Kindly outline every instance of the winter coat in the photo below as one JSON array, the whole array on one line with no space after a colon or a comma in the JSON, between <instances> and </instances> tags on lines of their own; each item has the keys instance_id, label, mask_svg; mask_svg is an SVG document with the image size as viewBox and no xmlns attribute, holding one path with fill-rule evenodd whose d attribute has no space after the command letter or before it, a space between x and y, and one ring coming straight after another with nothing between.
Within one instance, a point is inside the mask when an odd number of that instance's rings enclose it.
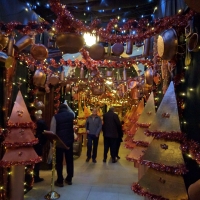
<instances>
[{"instance_id":1,"label":"winter coat","mask_svg":"<svg viewBox=\"0 0 200 200\"><path fill-rule=\"evenodd\" d=\"M86 123L86 130L89 130L89 134L94 135L99 135L100 132L102 128L102 121L100 117L98 115L93 118L93 116L91 115L87 118Z\"/></svg>"},{"instance_id":2,"label":"winter coat","mask_svg":"<svg viewBox=\"0 0 200 200\"><path fill-rule=\"evenodd\" d=\"M103 127L102 125L103 135L105 137L114 138L118 138L121 133L121 125L118 115L111 110L108 111L108 112L103 115Z\"/></svg>"},{"instance_id":3,"label":"winter coat","mask_svg":"<svg viewBox=\"0 0 200 200\"><path fill-rule=\"evenodd\" d=\"M73 124L74 116L72 112L71 112L66 108L61 108L55 116L54 115L56 122L56 133L58 136L64 143L68 147L72 145L74 141L74 133Z\"/></svg>"}]
</instances>

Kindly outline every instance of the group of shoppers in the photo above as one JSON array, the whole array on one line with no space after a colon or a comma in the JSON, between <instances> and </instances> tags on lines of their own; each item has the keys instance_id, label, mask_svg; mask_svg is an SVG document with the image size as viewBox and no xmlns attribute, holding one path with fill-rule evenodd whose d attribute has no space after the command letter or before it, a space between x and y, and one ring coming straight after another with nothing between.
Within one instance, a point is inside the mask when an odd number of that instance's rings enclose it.
<instances>
[{"instance_id":1,"label":"group of shoppers","mask_svg":"<svg viewBox=\"0 0 200 200\"><path fill-rule=\"evenodd\" d=\"M104 147L103 162L107 162L107 155L110 148L110 154L112 159L112 163L118 162L117 161L117 159L120 159L119 155L118 155L120 144L122 140L123 134L122 130L121 123L118 116L114 111L114 107L110 107L109 111L103 115L103 123L101 119L97 114L97 110L95 107L92 111L92 115L88 117L86 122L87 140L88 138L87 145L87 157L86 162L88 162L92 158L93 163L96 163L97 151L99 137L101 130L103 131L104 143Z\"/></svg>"},{"instance_id":2,"label":"group of shoppers","mask_svg":"<svg viewBox=\"0 0 200 200\"><path fill-rule=\"evenodd\" d=\"M92 113L86 120L87 142L87 157L86 162L89 162L92 157L93 163L96 163L98 144L100 132L103 131L104 143L104 147L103 162L107 162L107 155L110 148L110 154L112 159L112 163L118 162L116 160L121 158L118 155L120 144L122 141L123 134L121 124L118 115L114 111L114 107L110 107L109 111L103 115L103 121L97 114L97 108L93 108ZM56 150L56 163L57 179L54 184L59 187L64 187L64 182L69 185L72 185L72 180L74 173L73 147L74 139L74 135L73 122L75 117L75 113L71 109L66 102L60 105L59 108L58 113L53 116L51 122L50 127L50 131L58 136L62 141L65 145L65 149L57 143ZM40 115L40 121L44 122L44 126L38 126L38 132L37 136L39 140L39 138L43 131L47 129L46 125L44 121ZM44 180L39 177L39 165L35 167L35 183ZM63 157L65 155L67 176L63 178ZM41 149L37 152L37 149L35 145L35 149L38 154L42 155ZM34 120L37 122L38 118Z\"/></svg>"}]
</instances>

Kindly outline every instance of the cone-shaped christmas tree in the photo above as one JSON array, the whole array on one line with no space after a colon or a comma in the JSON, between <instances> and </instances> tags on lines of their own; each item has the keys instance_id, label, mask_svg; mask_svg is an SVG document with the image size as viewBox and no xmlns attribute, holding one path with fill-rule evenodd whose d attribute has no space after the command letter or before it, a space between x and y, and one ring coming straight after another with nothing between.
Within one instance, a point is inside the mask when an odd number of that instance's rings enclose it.
<instances>
[{"instance_id":1,"label":"cone-shaped christmas tree","mask_svg":"<svg viewBox=\"0 0 200 200\"><path fill-rule=\"evenodd\" d=\"M138 120L136 124L138 128L132 140L126 142L128 143L124 144L126 145L126 148L132 149L132 150L128 156L127 154L127 160L137 162L144 153L150 142L152 141L153 137L149 136L151 137L146 136L144 132L148 129L151 124L153 119L155 115L155 108L154 97L153 92L152 92L148 99L144 109Z\"/></svg>"},{"instance_id":2,"label":"cone-shaped christmas tree","mask_svg":"<svg viewBox=\"0 0 200 200\"><path fill-rule=\"evenodd\" d=\"M155 138L153 140L150 144L143 156L140 164L144 164L149 167L150 167L142 177L138 183L133 184L132 188L134 192L140 195L148 197L149 199L160 200L173 200L184 200L188 199L187 193L182 175L186 173L187 171L185 167L183 158L182 153L180 149L180 142L183 135L180 130L180 126L177 105L176 99L175 95L173 82L171 82L166 93L154 118L152 124L146 134Z\"/></svg>"},{"instance_id":3,"label":"cone-shaped christmas tree","mask_svg":"<svg viewBox=\"0 0 200 200\"><path fill-rule=\"evenodd\" d=\"M32 121L29 114L23 98L21 92L22 91L19 91L10 117L7 124L8 132L7 136L2 144L6 147L6 151L1 161L0 160L0 165L4 167L9 167L15 165L32 165L36 163L41 161L41 159L35 152L32 146L38 143L38 139L34 137L33 128L34 130L35 125Z\"/></svg>"},{"instance_id":4,"label":"cone-shaped christmas tree","mask_svg":"<svg viewBox=\"0 0 200 200\"><path fill-rule=\"evenodd\" d=\"M143 98L138 104L136 109L134 110L129 119L129 123L127 123L127 126L125 130L124 129L124 133L128 136L125 139L126 142L132 141L132 137L133 137L137 129L137 127L136 123L144 108L144 103Z\"/></svg>"},{"instance_id":5,"label":"cone-shaped christmas tree","mask_svg":"<svg viewBox=\"0 0 200 200\"><path fill-rule=\"evenodd\" d=\"M7 135L3 144L6 148L5 154L0 162L0 166L5 167L11 167L11 188L10 200L18 199L22 200L24 192L24 175L25 165L33 165L41 161L41 158L37 155L32 146L38 143L38 139L34 137L33 129L35 128L35 124L32 121L29 114L20 90L17 95L16 102L15 100L14 105L9 121L8 119L7 127L8 131Z\"/></svg>"}]
</instances>

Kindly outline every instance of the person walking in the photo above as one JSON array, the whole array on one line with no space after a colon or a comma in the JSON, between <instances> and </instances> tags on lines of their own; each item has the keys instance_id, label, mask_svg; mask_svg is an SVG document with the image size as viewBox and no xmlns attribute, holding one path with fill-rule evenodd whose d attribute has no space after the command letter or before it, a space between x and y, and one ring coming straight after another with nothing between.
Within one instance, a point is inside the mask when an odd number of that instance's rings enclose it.
<instances>
[{"instance_id":1,"label":"person walking","mask_svg":"<svg viewBox=\"0 0 200 200\"><path fill-rule=\"evenodd\" d=\"M120 147L121 143L122 141L123 143L123 138L122 140L123 136L122 124L123 125L124 124L123 120L121 123L121 127L119 127L119 129L118 134L119 132L116 144L116 158L119 159L120 159L119 152Z\"/></svg>"},{"instance_id":2,"label":"person walking","mask_svg":"<svg viewBox=\"0 0 200 200\"><path fill-rule=\"evenodd\" d=\"M107 158L107 154L110 148L111 159L112 157L112 163L114 163L117 161L116 158L116 148L117 142L120 132L121 128L121 124L118 116L115 112L114 114L114 107L110 107L108 112L103 115L103 127L102 127L104 139L104 149L103 162L106 162Z\"/></svg>"},{"instance_id":3,"label":"person walking","mask_svg":"<svg viewBox=\"0 0 200 200\"><path fill-rule=\"evenodd\" d=\"M88 163L92 156L92 159L93 163L96 163L97 152L99 137L100 132L102 128L102 122L101 118L97 115L97 108L93 108L92 113L93 114L89 116L86 121L87 140L87 156L86 163L87 161Z\"/></svg>"},{"instance_id":4,"label":"person walking","mask_svg":"<svg viewBox=\"0 0 200 200\"><path fill-rule=\"evenodd\" d=\"M64 147L59 146L59 144L56 145L56 163L57 179L55 182L55 186L62 187L64 186L63 181L64 180L63 173L63 154L65 157L66 163L66 167L67 175L65 179L65 183L69 185L72 185L72 179L74 174L74 170L73 149L74 135L73 122L75 114L74 113L71 109L66 102L65 103L60 105L58 113L53 116L51 122L50 130L58 136L63 142L67 147L67 149L63 148Z\"/></svg>"},{"instance_id":5,"label":"person walking","mask_svg":"<svg viewBox=\"0 0 200 200\"><path fill-rule=\"evenodd\" d=\"M34 144L34 149L37 154L42 157L43 152L43 148L47 141L47 139L43 133L45 129L46 130L47 130L47 126L45 121L42 117L42 112L43 111L39 110L35 112L36 122L36 132L35 137L38 138L38 142L35 146ZM44 179L39 176L40 167L40 163L36 163L34 167L34 183L40 182L44 180Z\"/></svg>"}]
</instances>

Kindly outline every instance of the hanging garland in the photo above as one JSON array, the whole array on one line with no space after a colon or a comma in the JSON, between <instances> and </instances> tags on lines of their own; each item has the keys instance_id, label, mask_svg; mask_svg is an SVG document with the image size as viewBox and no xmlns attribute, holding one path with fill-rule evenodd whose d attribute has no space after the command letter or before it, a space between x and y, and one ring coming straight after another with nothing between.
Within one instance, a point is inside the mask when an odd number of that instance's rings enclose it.
<instances>
[{"instance_id":1,"label":"hanging garland","mask_svg":"<svg viewBox=\"0 0 200 200\"><path fill-rule=\"evenodd\" d=\"M108 23L106 28L96 28L100 23L99 19L94 20L88 27L82 22L74 17L66 8L66 6L61 4L59 0L49 0L50 5L53 12L57 15L57 19L53 25L56 29L56 33L64 32L68 32L81 33L87 32L91 33L95 31L102 41L114 43L119 42L124 43L127 41L140 42L155 35L156 35L165 30L172 27L176 27L177 29L181 29L187 25L189 19L191 19L195 12L191 10L185 15L178 13L177 15L165 17L161 19L157 19L152 23L150 27L148 25L149 23L147 19L142 19L138 21L134 20L130 20L123 25L123 27L119 27L118 30L119 32L133 30L137 33L134 35L126 34L128 35L121 35L111 34L111 31L118 22L118 19L113 19ZM17 31L24 35L32 34L30 33L34 32L38 34L42 33L46 31L52 32L51 26L48 22L44 22L38 23L35 21L29 21L27 25L23 25L19 22L0 23L0 29L4 31L8 35L12 33L13 31Z\"/></svg>"},{"instance_id":2,"label":"hanging garland","mask_svg":"<svg viewBox=\"0 0 200 200\"><path fill-rule=\"evenodd\" d=\"M160 19L155 20L151 27L148 27L149 22L145 18L138 21L134 20L130 20L124 24L123 28L118 28L119 31L124 31L135 30L137 34L133 35L128 34L126 35L118 35L109 33L114 29L114 26L118 23L118 19L113 19L108 23L106 28L97 29L96 26L100 23L99 19L93 21L90 26L86 26L79 20L74 18L74 16L67 10L66 5L62 5L59 0L49 0L49 2L51 9L57 16L57 18L54 24L55 28L56 28L57 32L77 32L75 33L87 32L91 33L94 29L101 39L102 41L114 43L119 42L125 42L129 40L134 42L143 41L147 38L149 38L169 28L174 27L181 28L187 26L189 19L196 13L192 10L184 16L180 13L171 17L167 17Z\"/></svg>"},{"instance_id":3,"label":"hanging garland","mask_svg":"<svg viewBox=\"0 0 200 200\"><path fill-rule=\"evenodd\" d=\"M38 163L42 161L42 158L40 157L36 158L38 159L33 159L21 161L5 161L1 160L0 162L0 166L4 168L11 167L17 165L25 165L23 166L32 165L36 165L34 164Z\"/></svg>"}]
</instances>

